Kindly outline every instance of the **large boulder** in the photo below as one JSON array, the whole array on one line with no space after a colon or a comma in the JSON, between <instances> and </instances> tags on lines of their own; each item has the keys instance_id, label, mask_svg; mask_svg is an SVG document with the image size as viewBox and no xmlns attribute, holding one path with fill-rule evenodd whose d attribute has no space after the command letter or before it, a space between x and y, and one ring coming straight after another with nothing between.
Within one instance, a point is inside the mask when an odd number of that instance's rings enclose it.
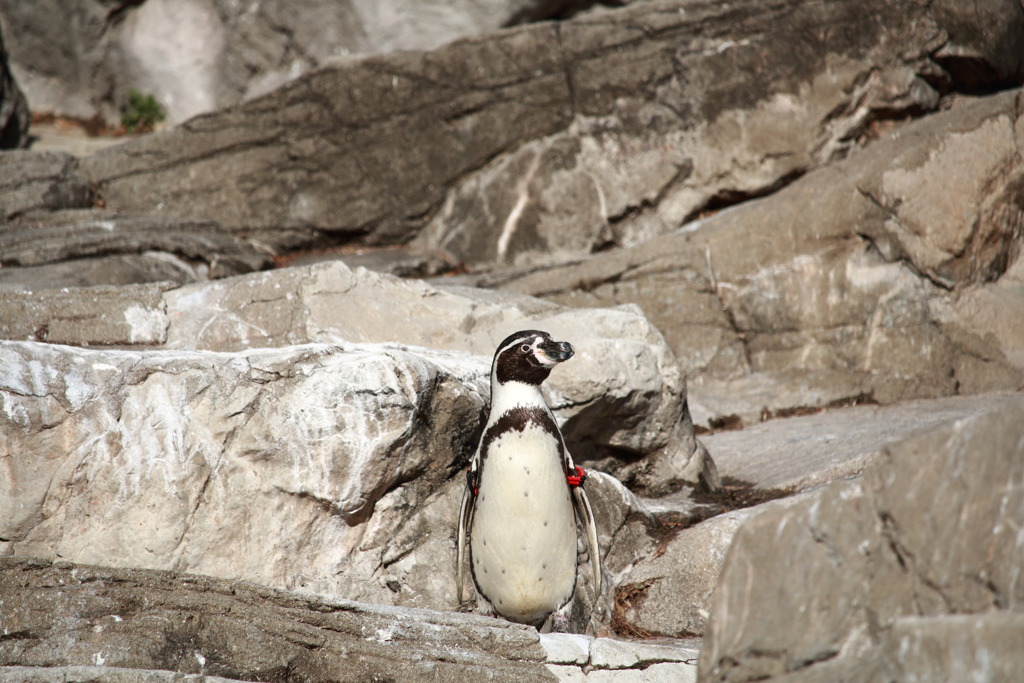
<instances>
[{"instance_id":1,"label":"large boulder","mask_svg":"<svg viewBox=\"0 0 1024 683\"><path fill-rule=\"evenodd\" d=\"M229 354L164 351L96 351L29 342L4 342L3 414L7 468L3 481L3 539L8 552L114 566L174 569L339 594L340 569L358 547L369 544L365 527L381 497L406 483L405 505L389 523L376 519L376 526L396 526L427 500L472 451L486 392L487 364L442 353L412 353L395 348L304 346ZM440 606L452 589L425 593Z\"/></svg>"},{"instance_id":2,"label":"large boulder","mask_svg":"<svg viewBox=\"0 0 1024 683\"><path fill-rule=\"evenodd\" d=\"M431 52L387 54L324 67L261 98L98 153L83 161L83 171L110 208L135 214L157 208L164 215L210 220L250 234L279 251L328 240L404 241L428 226L422 245L445 247L467 263L518 262L586 254L604 245L627 244L675 228L701 211L769 191L848 150L875 120L935 109L942 91L966 87L934 57L942 47L952 55L958 36L977 28L975 15L913 2L824 3L795 0L786 9L747 0L737 3L653 2L565 22L534 25L458 41ZM1012 81L1020 76L1003 56L1020 42L1022 10L1006 2L992 5L1008 28L971 45L970 59Z\"/></svg>"},{"instance_id":3,"label":"large boulder","mask_svg":"<svg viewBox=\"0 0 1024 683\"><path fill-rule=\"evenodd\" d=\"M1024 574L1020 571L1024 540L1019 531L1024 525L1024 396L1006 397L987 411L926 430L884 448L859 480L834 483L807 500L759 514L740 528L727 555L718 584L700 660L701 681L751 681L772 677L792 681L945 680L979 677L983 680L1010 680L1024 675L1024 657L1018 645L1023 634Z\"/></svg>"},{"instance_id":4,"label":"large boulder","mask_svg":"<svg viewBox=\"0 0 1024 683\"><path fill-rule=\"evenodd\" d=\"M9 464L0 480L0 554L65 559L82 563L191 572L378 603L449 609L457 605L454 582L454 528L465 479L460 475L479 439L489 374L489 359L456 352L412 350L391 345L298 345L233 353L160 350L89 350L35 342L0 342L0 356L7 371L0 385L0 420L7 435L0 454ZM615 478L593 471L588 486L594 505L604 563L611 578L650 547L654 518ZM597 593L583 570L573 626L581 630L610 620L613 583Z\"/></svg>"},{"instance_id":5,"label":"large boulder","mask_svg":"<svg viewBox=\"0 0 1024 683\"><path fill-rule=\"evenodd\" d=\"M470 282L541 296L560 303L584 306L639 305L665 336L690 378L695 411L704 426L724 425L741 413L756 418L849 402L890 403L905 399L1024 387L1019 316L1005 314L1024 306L1021 254L1023 166L1018 150L1022 138L1021 91L1016 90L969 102L909 124L845 160L812 172L772 195L722 211L634 247L598 254L578 264L470 277ZM948 182L954 168L957 182Z\"/></svg>"},{"instance_id":6,"label":"large boulder","mask_svg":"<svg viewBox=\"0 0 1024 683\"><path fill-rule=\"evenodd\" d=\"M925 429L976 417L1004 406L1007 399L1005 394L923 400L888 407L860 406L834 409L811 415L771 420L764 423L701 437L713 454L727 494L717 499L727 511L700 523L679 528L658 543L654 552L637 556L619 579L616 595L620 611L616 618L622 631L651 636L683 637L704 634L726 555L738 531L748 524L757 525L761 514L807 503L820 495L818 489L833 481L858 478L887 447ZM658 500L646 500L648 508L657 515L661 512ZM768 499L751 507L733 508Z\"/></svg>"},{"instance_id":7,"label":"large boulder","mask_svg":"<svg viewBox=\"0 0 1024 683\"><path fill-rule=\"evenodd\" d=\"M197 258L149 247L145 236L118 242L117 251L94 257L83 249L79 273L47 264L17 266L3 277L10 289L21 276L33 287L201 279L221 263L250 263L254 257L360 241L375 244L415 240L415 250L441 262L483 266L576 258L612 246L625 246L674 229L693 216L770 191L874 138L887 121L935 110L943 93L1017 83L1022 20L1016 4L989 0L971 14L952 4L884 3L851 11L842 3L794 2L784 14L755 1L728 7L672 2L650 3L557 23L533 25L457 42L426 52L406 52L330 63L263 97L94 154L77 163L47 157L0 165L1 208L7 218L75 207L96 212L89 220L163 221L169 232L193 233L198 225L215 244ZM206 33L218 33L242 61L212 60L246 74L259 73L278 53L301 49L276 33L314 37L364 12L316 2L310 32L289 28L306 14L263 2L238 17L235 4L201 0L173 4L177 21L162 21L172 4L161 0L133 3L81 0L74 12L55 11L50 2L6 5L6 20L27 52L46 55L46 63L23 74L37 83L52 83L46 74L73 64L78 81L116 91L103 77L80 77L93 60L120 61L111 43L131 28L147 46L160 44L152 32L165 29L219 50ZM160 56L165 81L183 78L189 95L207 99L211 77ZM565 3L500 3L516 21L565 9ZM89 59L42 47L79 29ZM320 61L284 57L298 72ZM327 50L333 39L311 39L309 50ZM223 234L240 240L224 254ZM45 31L29 30L43 16ZM1001 30L986 34L994 16ZM503 22L501 10L483 20ZM721 362L739 349L731 344ZM750 78L771 70L773 78Z\"/></svg>"}]
</instances>

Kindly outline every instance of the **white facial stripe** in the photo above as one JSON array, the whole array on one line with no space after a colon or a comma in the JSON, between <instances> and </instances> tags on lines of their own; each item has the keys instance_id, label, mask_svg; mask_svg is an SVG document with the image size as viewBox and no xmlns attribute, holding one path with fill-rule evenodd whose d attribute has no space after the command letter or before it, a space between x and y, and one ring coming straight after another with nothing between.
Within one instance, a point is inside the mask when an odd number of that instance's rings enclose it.
<instances>
[{"instance_id":1,"label":"white facial stripe","mask_svg":"<svg viewBox=\"0 0 1024 683\"><path fill-rule=\"evenodd\" d=\"M530 344L531 348L536 349L536 346L544 340L540 336L533 335L521 337L516 339L500 349L496 354L496 357L508 350L515 347L528 342L532 339L534 343Z\"/></svg>"}]
</instances>

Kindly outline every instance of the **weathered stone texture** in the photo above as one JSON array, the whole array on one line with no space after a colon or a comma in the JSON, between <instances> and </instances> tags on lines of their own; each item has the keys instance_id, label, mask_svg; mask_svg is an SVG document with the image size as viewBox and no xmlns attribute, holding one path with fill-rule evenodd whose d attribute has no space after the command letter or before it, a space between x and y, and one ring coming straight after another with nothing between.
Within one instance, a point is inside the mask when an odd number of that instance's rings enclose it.
<instances>
[{"instance_id":1,"label":"weathered stone texture","mask_svg":"<svg viewBox=\"0 0 1024 683\"><path fill-rule=\"evenodd\" d=\"M745 523L768 510L791 506L818 495L815 490L833 481L859 477L888 445L928 428L976 416L1005 405L1005 394L925 400L885 407L860 406L831 410L812 415L771 420L759 425L702 436L702 440L714 454L716 466L726 486L765 492L784 497L752 507L729 511L680 530L655 546L656 551L640 555L620 580L620 593L629 595L619 618L637 633L676 637L703 633L724 559L735 534ZM661 515L660 501L648 499L644 501L653 513Z\"/></svg>"},{"instance_id":2,"label":"weathered stone texture","mask_svg":"<svg viewBox=\"0 0 1024 683\"><path fill-rule=\"evenodd\" d=\"M1024 401L1018 395L983 414L951 422L885 448L859 481L834 483L808 501L759 515L739 530L724 565L701 656L701 680L742 681L795 672L804 680L834 680L839 671L845 680L868 680L875 664L909 671L959 670L960 665L924 664L918 650L942 641L944 647L967 649L973 641L972 629L959 629L939 636L942 622L928 619L971 614L982 629L1011 618L998 612L1018 613L1024 600L1024 580L1020 571L1024 511ZM908 635L903 618L916 616L929 621L925 629ZM1024 662L1019 651L999 667L1024 673ZM986 625L986 616L995 613L996 621ZM997 639L992 647L1004 651Z\"/></svg>"},{"instance_id":3,"label":"weathered stone texture","mask_svg":"<svg viewBox=\"0 0 1024 683\"><path fill-rule=\"evenodd\" d=\"M499 341L519 328L544 329L561 338L571 338L578 351L575 360L549 381L549 399L557 414L566 420L565 434L580 461L625 455L629 461L646 454L645 464L620 471L647 489L673 490L693 478L684 472L697 446L684 412L685 382L675 359L658 331L633 307L602 310L569 309L521 295L460 288L440 288L331 263L291 268L175 288L168 285L142 285L129 289L97 287L37 293L17 291L0 295L0 323L3 338L78 344L134 345L147 344L187 350L230 351L311 343L392 343L469 352L488 359ZM613 458L606 463L615 472L624 465Z\"/></svg>"},{"instance_id":4,"label":"weathered stone texture","mask_svg":"<svg viewBox=\"0 0 1024 683\"><path fill-rule=\"evenodd\" d=\"M255 5L226 0L40 0L30 3L0 0L0 15L8 31L12 65L38 111L117 125L130 88L156 96L173 123L268 92L322 65L361 54L436 48L459 37L491 32L504 26L558 14L574 4L565 0L325 0L265 0Z\"/></svg>"},{"instance_id":5,"label":"weathered stone texture","mask_svg":"<svg viewBox=\"0 0 1024 683\"><path fill-rule=\"evenodd\" d=\"M221 64L254 99L84 157L15 151L0 158L0 545L0 647L0 678L120 680L197 676L306 680L490 675L501 680L689 680L694 655L666 645L559 636L542 639L475 615L384 610L312 596L317 591L385 605L454 610L454 519L486 403L488 361L497 342L519 328L542 328L573 342L579 353L553 376L546 394L577 461L586 463L607 581L600 591L580 580L568 628L677 637L705 633L702 679L858 680L1020 679L1024 416L1024 164L1021 159L1024 10L1016 0L648 2L459 41L433 50L334 61L270 93L289 58L301 72L331 52L330 27L356 20L358 4L321 3L331 20L302 30L278 0L256 3L239 19L225 0L75 0L42 31L17 35L44 44L66 28L139 46L168 15L167 32L201 42L200 63L238 37L239 51ZM529 19L545 10L534 0L482 0ZM347 261L415 276L463 274L419 283L344 265ZM166 63L208 105L210 82ZM104 564L112 569L31 564L26 557ZM8 23L56 5L19 2ZM78 46L97 59L111 43L97 40ZM39 53L65 66L76 50ZM725 431L697 441L693 426ZM245 582L298 591L287 596Z\"/></svg>"},{"instance_id":6,"label":"weathered stone texture","mask_svg":"<svg viewBox=\"0 0 1024 683\"><path fill-rule=\"evenodd\" d=\"M633 242L672 229L703 208L731 197L761 194L841 153L877 117L933 109L938 100L937 81L956 89L956 79L942 71L929 55L948 41L943 15L913 2L852 7L842 3L689 3L657 2L557 24L543 24L460 41L431 53L398 53L323 68L269 95L87 159L83 169L111 208L136 213L159 205L161 214L214 220L232 229L259 229L261 239L282 250L325 233L375 242L405 240L437 217L425 242L446 247L468 262L535 259L545 252L585 254L602 245ZM1015 35L975 47L979 63L995 62Z\"/></svg>"},{"instance_id":7,"label":"weathered stone texture","mask_svg":"<svg viewBox=\"0 0 1024 683\"><path fill-rule=\"evenodd\" d=\"M375 607L321 596L300 596L250 584L156 571L113 569L0 559L0 620L7 636L0 643L0 664L38 667L87 666L112 667L115 679L126 670L142 670L136 680L144 680L148 669L261 681L361 681L386 679L456 681L479 677L502 681L555 680L543 665L544 653L534 629L493 619L406 608Z\"/></svg>"},{"instance_id":8,"label":"weathered stone texture","mask_svg":"<svg viewBox=\"0 0 1024 683\"><path fill-rule=\"evenodd\" d=\"M77 208L87 208L92 205L93 197L87 181L79 174L77 161L68 154L59 152L45 152L13 151L3 153L3 171L0 175L0 224L5 224L11 219L34 213ZM12 229L4 225L4 233Z\"/></svg>"},{"instance_id":9,"label":"weathered stone texture","mask_svg":"<svg viewBox=\"0 0 1024 683\"><path fill-rule=\"evenodd\" d=\"M281 586L335 592L337 568L360 541L360 529L381 496L401 483L416 479L423 499L469 451L483 401L485 367L462 363L400 351L312 346L234 356L172 352L82 351L40 344L8 342L2 347L7 371L2 401L6 434L4 457L13 469L4 482L4 544L17 554L71 558L88 563L187 570ZM425 418L428 403L438 411ZM93 510L97 498L108 502Z\"/></svg>"},{"instance_id":10,"label":"weathered stone texture","mask_svg":"<svg viewBox=\"0 0 1024 683\"><path fill-rule=\"evenodd\" d=\"M342 342L343 334L360 330L385 338L391 328L366 320L350 323L315 311L317 296L346 289L389 288L397 305L402 292L414 299L471 315L461 297L334 264L224 281L191 292L168 306L160 288L141 289L133 301L124 289L93 290L101 302L82 307L83 292L70 293L81 319L52 319L46 333L66 337L85 331L102 343L101 329L161 348L141 350L91 350L29 342L4 342L0 348L9 374L0 394L10 472L3 480L6 527L0 531L6 553L102 564L191 571L371 601L446 608L455 604L453 575L436 569L452 563L451 529L464 481L455 474L475 448L486 400L489 356L387 344ZM678 489L694 446L692 432L680 419L682 385L669 385L674 369L659 337L648 335L635 311L597 311L570 319L552 305L519 298L522 309L480 307L476 334L488 337L543 322L578 330L582 371L565 376L550 392L552 404L565 421L570 447L586 461L589 447L615 452L630 447L674 473ZM164 346L176 324L172 311L226 311L210 297L247 289L254 282L288 303L291 285L309 286L294 303L307 302L310 325L322 331L320 343L296 341L274 348L221 351L217 345L237 346L238 336L189 336L190 344L213 344L214 350L172 350ZM595 472L590 483L608 569L618 572L648 540L654 519L616 479ZM595 597L588 586L584 622L593 608L608 616L611 586ZM607 368L622 363L622 381L608 383L608 372L587 379L587 368L598 363ZM235 319L261 324L254 311L239 310ZM551 317L523 315L534 304ZM0 302L16 313L18 296ZM116 503L90 511L100 499ZM266 320L281 314L263 309Z\"/></svg>"},{"instance_id":11,"label":"weathered stone texture","mask_svg":"<svg viewBox=\"0 0 1024 683\"><path fill-rule=\"evenodd\" d=\"M268 267L271 263L269 257L252 246L208 221L193 222L167 219L149 215L131 216L96 210L70 210L48 213L44 216L8 224L0 233L0 261L9 266L31 266L110 254L159 252L188 261L205 264L207 278L218 278Z\"/></svg>"},{"instance_id":12,"label":"weathered stone texture","mask_svg":"<svg viewBox=\"0 0 1024 683\"><path fill-rule=\"evenodd\" d=\"M161 344L166 340L167 328L162 291L171 285L159 284L107 286L65 290L46 289L38 292L0 292L0 338L9 339L83 345L108 345Z\"/></svg>"},{"instance_id":13,"label":"weathered stone texture","mask_svg":"<svg viewBox=\"0 0 1024 683\"><path fill-rule=\"evenodd\" d=\"M835 402L867 400L885 404L910 398L949 395L959 391L1014 390L1024 387L1024 375L1016 317L999 312L1016 309L1020 290L1019 259L1022 230L1019 185L1024 174L1020 153L1020 90L974 101L914 123L842 161L813 172L772 195L726 210L634 247L602 253L572 265L472 277L473 282L537 295L565 304L596 307L635 302L665 335L688 375L723 384L717 395L743 394L754 387L750 377L767 378L780 389L766 392L757 412L780 412L809 405L782 403L789 399L823 407ZM702 420L721 420L730 414L703 411ZM694 395L700 403L701 382L695 383Z\"/></svg>"}]
</instances>

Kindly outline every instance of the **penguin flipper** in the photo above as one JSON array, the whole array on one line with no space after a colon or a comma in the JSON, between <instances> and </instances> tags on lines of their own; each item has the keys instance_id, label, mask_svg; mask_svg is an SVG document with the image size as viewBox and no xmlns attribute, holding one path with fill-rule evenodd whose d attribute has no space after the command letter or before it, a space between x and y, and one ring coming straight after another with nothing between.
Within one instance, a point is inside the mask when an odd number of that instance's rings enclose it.
<instances>
[{"instance_id":1,"label":"penguin flipper","mask_svg":"<svg viewBox=\"0 0 1024 683\"><path fill-rule=\"evenodd\" d=\"M465 576L467 537L474 509L475 497L471 485L467 484L465 489L460 508L457 537L456 595L457 606L463 603L463 588Z\"/></svg>"},{"instance_id":2,"label":"penguin flipper","mask_svg":"<svg viewBox=\"0 0 1024 683\"><path fill-rule=\"evenodd\" d=\"M572 487L573 501L577 516L584 528L587 538L590 560L593 570L595 594L600 595L602 578L601 562L596 525L588 495L582 486Z\"/></svg>"}]
</instances>

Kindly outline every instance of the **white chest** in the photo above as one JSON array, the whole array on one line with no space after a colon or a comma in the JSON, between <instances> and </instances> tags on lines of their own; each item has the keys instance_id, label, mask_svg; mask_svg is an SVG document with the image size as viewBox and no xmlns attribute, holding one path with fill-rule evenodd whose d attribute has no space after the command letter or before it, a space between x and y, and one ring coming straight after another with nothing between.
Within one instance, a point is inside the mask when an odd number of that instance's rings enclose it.
<instances>
[{"instance_id":1,"label":"white chest","mask_svg":"<svg viewBox=\"0 0 1024 683\"><path fill-rule=\"evenodd\" d=\"M492 442L482 466L470 540L473 571L478 588L499 612L512 619L529 622L544 616L564 604L571 596L575 585L577 556L575 516L556 437L539 425L530 423L522 431L511 430Z\"/></svg>"}]
</instances>

